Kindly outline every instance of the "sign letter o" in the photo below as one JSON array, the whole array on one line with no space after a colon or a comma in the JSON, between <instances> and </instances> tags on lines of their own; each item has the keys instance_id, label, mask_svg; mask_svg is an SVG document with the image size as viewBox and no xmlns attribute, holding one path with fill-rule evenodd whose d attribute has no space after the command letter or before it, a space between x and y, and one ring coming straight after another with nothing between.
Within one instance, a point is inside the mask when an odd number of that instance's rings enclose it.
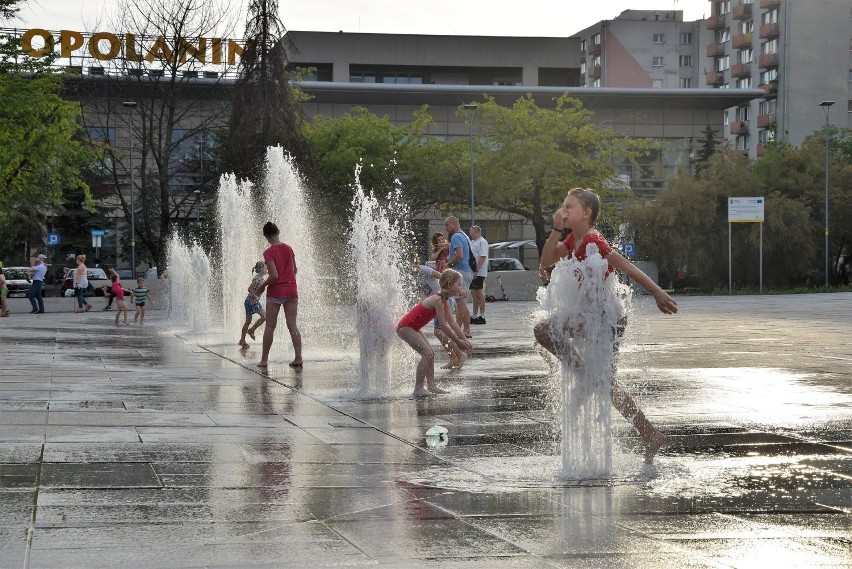
<instances>
[{"instance_id":1,"label":"sign letter o","mask_svg":"<svg viewBox=\"0 0 852 569\"><path fill-rule=\"evenodd\" d=\"M30 29L25 32L21 38L22 46L22 50L28 55L32 57L43 57L52 53L54 48L54 38L47 30L41 29ZM44 40L45 46L40 49L34 49L32 45L32 39L37 36L40 37Z\"/></svg>"},{"instance_id":2,"label":"sign letter o","mask_svg":"<svg viewBox=\"0 0 852 569\"><path fill-rule=\"evenodd\" d=\"M93 34L89 40L88 47L91 54L96 60L105 61L112 60L120 53L121 47L121 43L117 35L107 32L98 32ZM109 42L110 46L108 52L104 53L100 51L99 43L102 39Z\"/></svg>"}]
</instances>

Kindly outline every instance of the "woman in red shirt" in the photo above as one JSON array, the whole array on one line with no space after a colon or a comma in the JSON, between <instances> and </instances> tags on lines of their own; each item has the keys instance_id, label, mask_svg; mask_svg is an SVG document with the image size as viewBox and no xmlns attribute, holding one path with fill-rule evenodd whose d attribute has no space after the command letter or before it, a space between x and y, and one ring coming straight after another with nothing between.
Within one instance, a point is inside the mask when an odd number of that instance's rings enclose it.
<instances>
[{"instance_id":1,"label":"woman in red shirt","mask_svg":"<svg viewBox=\"0 0 852 569\"><path fill-rule=\"evenodd\" d=\"M297 269L293 249L288 245L280 241L278 228L273 222L267 222L263 228L264 236L271 245L262 253L267 269L267 278L256 288L256 294L259 298L266 288L266 315L267 319L263 337L262 357L257 367L268 368L268 357L272 343L280 309L284 308L285 320L296 355L289 366L299 369L303 367L301 334L297 324L298 296L296 280Z\"/></svg>"}]
</instances>

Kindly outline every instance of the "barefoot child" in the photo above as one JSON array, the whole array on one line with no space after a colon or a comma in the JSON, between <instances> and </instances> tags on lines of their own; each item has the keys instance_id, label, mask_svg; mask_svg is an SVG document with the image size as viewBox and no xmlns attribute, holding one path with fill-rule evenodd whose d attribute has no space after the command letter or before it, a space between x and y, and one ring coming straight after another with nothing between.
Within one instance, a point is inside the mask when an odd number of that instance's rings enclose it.
<instances>
[{"instance_id":1,"label":"barefoot child","mask_svg":"<svg viewBox=\"0 0 852 569\"><path fill-rule=\"evenodd\" d=\"M137 287L133 289L132 293L135 305L135 311L134 322L139 322L140 324L144 324L144 319L146 308L146 302L149 300L148 297L149 290L145 286L144 278L137 278Z\"/></svg>"},{"instance_id":2,"label":"barefoot child","mask_svg":"<svg viewBox=\"0 0 852 569\"><path fill-rule=\"evenodd\" d=\"M253 273L257 273L252 279L247 290L248 293L244 300L244 304L246 315L244 324L242 328L241 340L237 343L244 348L249 347L245 339L247 333L252 340L256 340L254 333L266 320L264 310L260 301L260 297L256 292L258 287L263 281L266 274L266 266L264 261L258 261L252 270ZM260 317L256 324L250 327L253 316L256 312Z\"/></svg>"},{"instance_id":3,"label":"barefoot child","mask_svg":"<svg viewBox=\"0 0 852 569\"><path fill-rule=\"evenodd\" d=\"M608 279L615 270L623 272L634 282L646 289L654 298L659 309L665 314L677 313L677 303L644 273L613 249L594 226L600 210L600 199L593 190L576 188L570 190L562 205L553 215L553 229L542 250L541 267L547 267L566 257L572 257L578 261L586 260L588 244L596 245L601 257L606 260L609 267L605 274ZM613 406L634 425L642 438L645 446L645 462L651 465L656 452L666 443L666 437L656 429L640 410L630 395L615 382L615 366L613 361L610 396ZM571 360L573 365L583 365L572 352L572 348L557 341L551 334L550 319L537 323L534 329L535 336L540 345L556 355ZM613 351L617 353L619 336L623 335L626 318L622 318L613 331ZM583 329L566 330L570 336L583 334ZM565 241L559 240L564 229L572 229Z\"/></svg>"},{"instance_id":4,"label":"barefoot child","mask_svg":"<svg viewBox=\"0 0 852 569\"><path fill-rule=\"evenodd\" d=\"M417 352L421 357L417 367L414 396L424 396L447 392L437 387L434 377L434 352L421 328L437 316L441 328L447 336L468 354L472 351L472 346L464 336L464 334L452 317L449 308L448 299L459 294L462 284L461 275L456 271L449 269L443 272L439 282L440 292L432 295L423 300L401 319L397 325L397 334Z\"/></svg>"},{"instance_id":5,"label":"barefoot child","mask_svg":"<svg viewBox=\"0 0 852 569\"><path fill-rule=\"evenodd\" d=\"M112 289L115 295L116 305L116 310L115 325L118 326L121 314L124 313L124 324L129 326L128 319L128 311L125 299L125 294L130 292L124 289L120 281L117 273L113 273L110 278L112 283Z\"/></svg>"}]
</instances>

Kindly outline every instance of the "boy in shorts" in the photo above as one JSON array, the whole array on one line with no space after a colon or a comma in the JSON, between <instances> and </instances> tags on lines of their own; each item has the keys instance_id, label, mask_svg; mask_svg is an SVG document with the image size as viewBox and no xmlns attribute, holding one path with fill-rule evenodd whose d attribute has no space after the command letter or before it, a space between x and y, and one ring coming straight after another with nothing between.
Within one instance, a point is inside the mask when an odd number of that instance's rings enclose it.
<instances>
[{"instance_id":1,"label":"boy in shorts","mask_svg":"<svg viewBox=\"0 0 852 569\"><path fill-rule=\"evenodd\" d=\"M135 303L135 307L136 309L134 317L134 321L144 325L145 308L149 291L144 285L144 279L140 277L137 280L137 286L133 289L132 293Z\"/></svg>"}]
</instances>

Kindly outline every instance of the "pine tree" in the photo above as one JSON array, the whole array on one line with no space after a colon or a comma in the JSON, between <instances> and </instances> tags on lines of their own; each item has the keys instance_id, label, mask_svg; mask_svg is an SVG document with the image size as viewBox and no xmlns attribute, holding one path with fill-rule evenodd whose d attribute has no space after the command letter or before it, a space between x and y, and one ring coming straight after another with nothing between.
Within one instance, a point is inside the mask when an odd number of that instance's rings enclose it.
<instances>
[{"instance_id":1,"label":"pine tree","mask_svg":"<svg viewBox=\"0 0 852 569\"><path fill-rule=\"evenodd\" d=\"M720 142L715 137L717 131L708 124L702 132L703 136L700 142L701 146L697 152L697 157L695 161L695 178L699 178L706 167L709 159L716 152L716 148Z\"/></svg>"},{"instance_id":2,"label":"pine tree","mask_svg":"<svg viewBox=\"0 0 852 569\"><path fill-rule=\"evenodd\" d=\"M240 72L234 91L228 144L224 152L226 170L234 172L238 179L252 181L257 188L263 177L266 150L268 146L280 145L300 162L307 156L307 147L299 132L300 108L296 97L289 83L286 30L278 15L278 0L251 0L245 37L246 47L241 59Z\"/></svg>"}]
</instances>

